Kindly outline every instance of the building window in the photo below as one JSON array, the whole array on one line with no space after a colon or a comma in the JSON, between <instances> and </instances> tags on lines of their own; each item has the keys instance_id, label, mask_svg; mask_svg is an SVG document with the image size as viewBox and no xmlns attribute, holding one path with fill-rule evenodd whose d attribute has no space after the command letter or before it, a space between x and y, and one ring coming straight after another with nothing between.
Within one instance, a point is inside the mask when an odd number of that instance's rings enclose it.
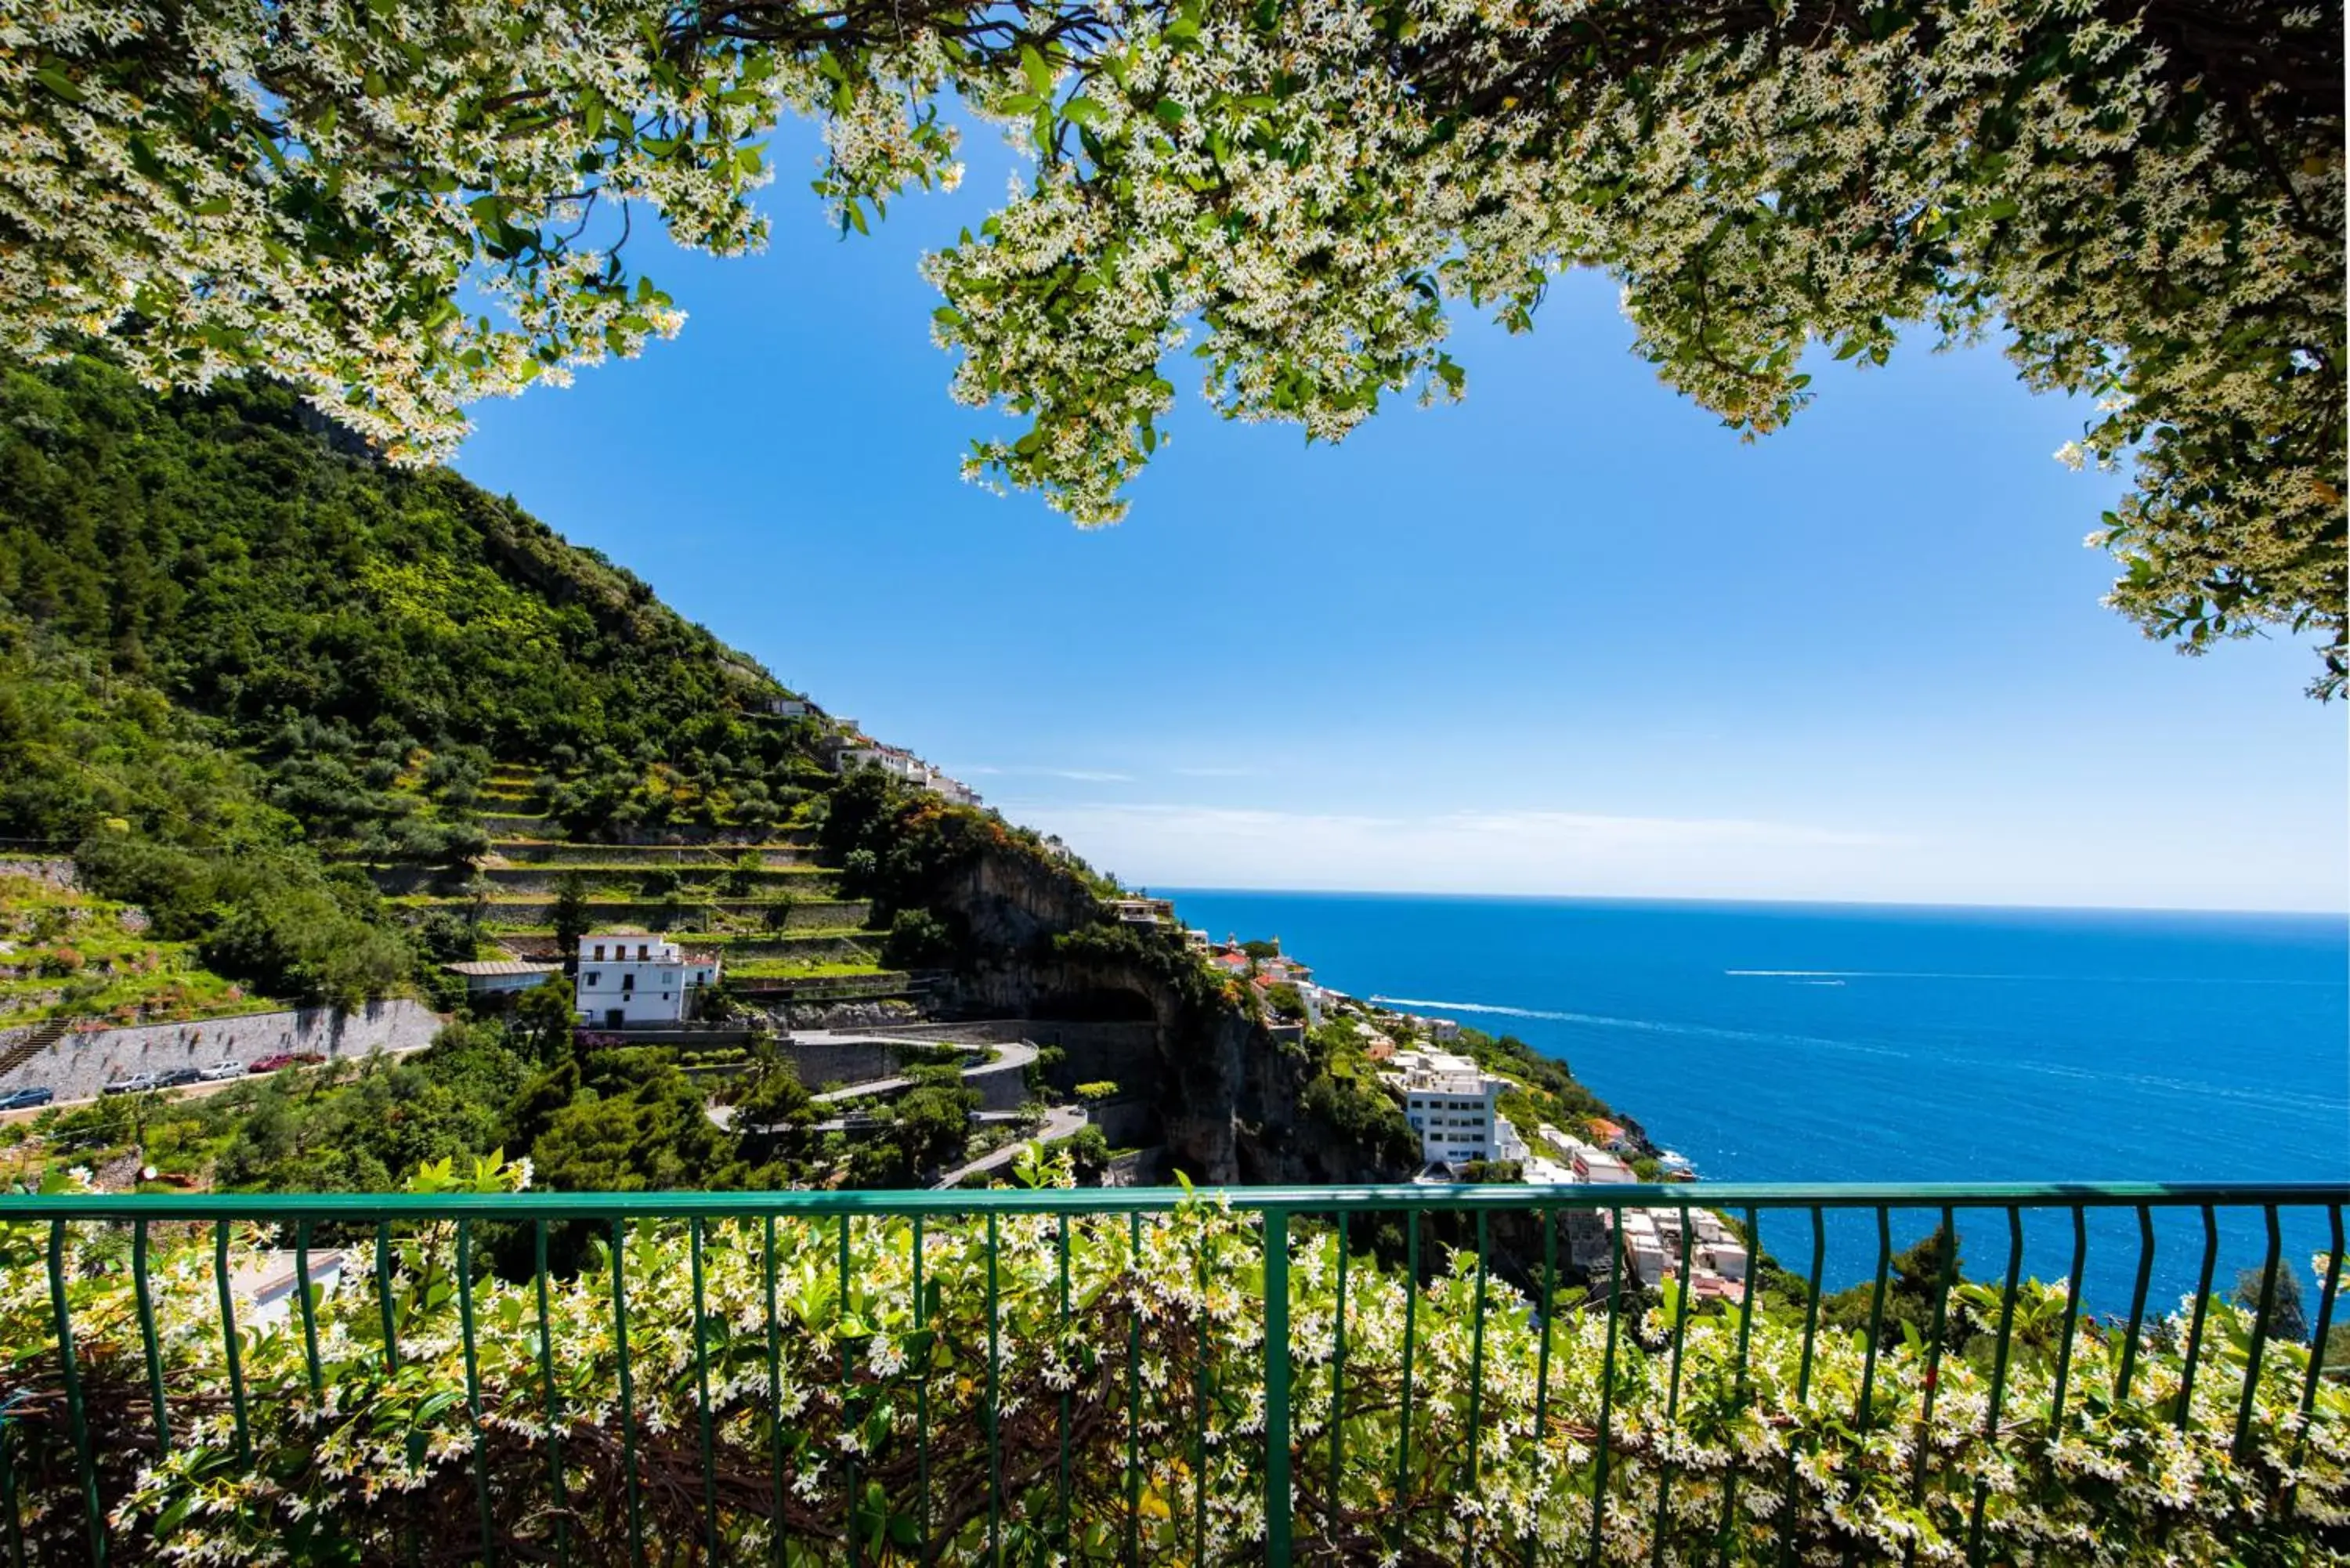
<instances>
[{"instance_id":1,"label":"building window","mask_svg":"<svg viewBox=\"0 0 2350 1568\"><path fill-rule=\"evenodd\" d=\"M600 984L600 971L588 971L584 978L584 986L592 990Z\"/></svg>"},{"instance_id":2,"label":"building window","mask_svg":"<svg viewBox=\"0 0 2350 1568\"><path fill-rule=\"evenodd\" d=\"M599 961L605 958L605 945L600 943L595 945L593 951L593 958Z\"/></svg>"}]
</instances>

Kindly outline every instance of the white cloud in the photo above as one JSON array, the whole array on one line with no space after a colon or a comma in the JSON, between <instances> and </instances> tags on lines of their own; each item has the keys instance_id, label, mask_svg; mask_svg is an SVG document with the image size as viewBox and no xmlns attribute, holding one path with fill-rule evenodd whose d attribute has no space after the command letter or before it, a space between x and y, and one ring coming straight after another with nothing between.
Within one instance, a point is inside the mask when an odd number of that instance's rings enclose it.
<instances>
[{"instance_id":1,"label":"white cloud","mask_svg":"<svg viewBox=\"0 0 2350 1568\"><path fill-rule=\"evenodd\" d=\"M1461 811L1424 816L1288 812L1177 805L1037 803L1009 805L1011 813L1066 839L1089 860L1143 884L1447 892L1744 897L1836 897L1870 862L1912 843L1905 837L1864 830L1731 818L1673 818L1548 811Z\"/></svg>"},{"instance_id":2,"label":"white cloud","mask_svg":"<svg viewBox=\"0 0 2350 1568\"><path fill-rule=\"evenodd\" d=\"M950 771L961 775L1040 777L1094 784L1133 782L1133 774L1112 771L1053 767L967 764Z\"/></svg>"}]
</instances>

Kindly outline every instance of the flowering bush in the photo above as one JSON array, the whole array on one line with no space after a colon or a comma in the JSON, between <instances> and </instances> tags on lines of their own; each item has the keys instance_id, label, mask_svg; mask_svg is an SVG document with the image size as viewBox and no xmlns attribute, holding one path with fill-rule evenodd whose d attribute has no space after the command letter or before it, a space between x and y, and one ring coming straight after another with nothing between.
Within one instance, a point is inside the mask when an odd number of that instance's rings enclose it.
<instances>
[{"instance_id":1,"label":"flowering bush","mask_svg":"<svg viewBox=\"0 0 2350 1568\"><path fill-rule=\"evenodd\" d=\"M480 1560L486 1532L503 1561L624 1562L634 1536L655 1561L843 1561L853 1531L868 1561L1120 1561L1128 1535L1149 1562L1253 1561L1263 1550L1266 1394L1260 1222L1206 1198L1147 1217L1004 1215L929 1221L880 1218L638 1221L566 1276L504 1281L481 1266L515 1240L436 1223L342 1248L341 1282L316 1298L314 1372L299 1311L240 1324L231 1361L210 1237L157 1224L149 1262L169 1445L158 1445L137 1301L121 1235L71 1224L62 1255L98 1488L120 1560L224 1563ZM2225 1302L2208 1304L2202 1359L2183 1411L2180 1324L2160 1324L2137 1345L2127 1396L2116 1396L2124 1336L2085 1323L2056 1395L2064 1292L2035 1283L2020 1292L2006 1356L1991 1344L1883 1350L1825 1333L1806 1355L1800 1319L1758 1310L1744 1355L1738 1314L1689 1314L1670 1291L1638 1317L1564 1309L1545 1326L1523 1294L1458 1254L1419 1287L1300 1223L1290 1245L1291 1429L1299 1557L1307 1561L1588 1561L1597 1493L1603 1561L1765 1562L2272 1563L2339 1560L2349 1540L2350 1397L2325 1386L2303 1422L2303 1349L2267 1346L2242 1451L2231 1450L2251 1325ZM19 1520L38 1562L72 1560L86 1539L78 1462L58 1370L41 1224L0 1233L0 1330L8 1350L7 1429ZM513 1187L524 1173L487 1164L469 1176L428 1170L422 1189ZM1999 1293L1961 1286L1982 1322L1998 1320Z\"/></svg>"},{"instance_id":2,"label":"flowering bush","mask_svg":"<svg viewBox=\"0 0 2350 1568\"><path fill-rule=\"evenodd\" d=\"M437 456L463 434L463 408L676 332L682 314L623 254L639 209L681 244L725 255L764 243L765 134L788 113L821 122L827 159L816 183L846 232L901 191L960 178L946 99L1002 127L1037 161L999 213L931 262L959 396L1031 421L1016 438L979 442L972 471L1041 490L1082 520L1115 518L1175 395L1162 361L1193 336L1215 407L1339 438L1392 396L1457 397L1464 374L1444 351L1451 308L1482 309L1522 330L1563 267L1602 267L1621 282L1638 347L1665 379L1749 434L1778 429L1808 400L1807 348L1882 363L1909 323L1952 342L2000 332L2026 382L2096 403L2072 459L2135 465L2137 484L2095 535L2123 560L2115 600L2150 631L2199 646L2275 622L2322 632L2323 691L2345 679L2342 6L2192 0L1043 0L1015 7L944 0L704 5L622 1L60 0L0 13L0 349L52 358L103 335L151 385L196 385L254 369L281 377L400 458Z\"/></svg>"}]
</instances>

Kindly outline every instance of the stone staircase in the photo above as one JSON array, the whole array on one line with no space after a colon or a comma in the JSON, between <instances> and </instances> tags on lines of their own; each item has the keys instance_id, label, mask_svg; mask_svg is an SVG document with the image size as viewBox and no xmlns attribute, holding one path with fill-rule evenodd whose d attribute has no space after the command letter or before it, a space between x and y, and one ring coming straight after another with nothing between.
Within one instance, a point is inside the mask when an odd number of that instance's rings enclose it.
<instances>
[{"instance_id":1,"label":"stone staircase","mask_svg":"<svg viewBox=\"0 0 2350 1568\"><path fill-rule=\"evenodd\" d=\"M71 1020L55 1019L36 1024L21 1033L0 1041L0 1085L4 1085L14 1072L64 1038L71 1027Z\"/></svg>"}]
</instances>

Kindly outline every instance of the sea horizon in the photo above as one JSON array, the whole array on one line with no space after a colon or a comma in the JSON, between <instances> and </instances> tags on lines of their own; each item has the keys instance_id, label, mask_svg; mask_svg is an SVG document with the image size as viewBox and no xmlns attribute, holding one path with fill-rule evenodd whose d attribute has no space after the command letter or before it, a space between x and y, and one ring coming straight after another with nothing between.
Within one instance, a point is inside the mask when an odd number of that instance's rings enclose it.
<instances>
[{"instance_id":1,"label":"sea horizon","mask_svg":"<svg viewBox=\"0 0 2350 1568\"><path fill-rule=\"evenodd\" d=\"M1565 1061L1586 1085L1710 1180L1839 1183L2341 1180L2350 1170L2350 922L2322 912L1923 906L1786 901L1387 895L1159 888L1187 924L1248 939L1274 937L1326 986L1407 1012L1450 1017ZM2135 1237L2096 1222L2089 1274L2100 1301L2119 1289ZM2155 1277L2163 1290L2187 1288L2196 1239L2167 1224ZM2068 1240L2036 1218L2028 1266L2043 1279L2063 1273ZM2248 1215L2223 1224L2224 1266L2243 1266L2258 1244ZM1836 1229L1831 1275L1864 1265L1857 1230ZM2315 1216L2291 1216L2285 1231L2303 1254L2318 1241ZM1978 1264L1994 1243L1971 1243Z\"/></svg>"},{"instance_id":2,"label":"sea horizon","mask_svg":"<svg viewBox=\"0 0 2350 1568\"><path fill-rule=\"evenodd\" d=\"M1184 885L1151 883L1139 889L1149 896L1170 898L1233 896L1611 905L1655 905L1738 908L1852 909L1882 910L2020 912L2055 914L2247 917L2341 921L2350 929L2350 905L2325 909L2278 907L2098 904L1775 897L1687 894L1534 893L1392 888L1316 888L1301 886Z\"/></svg>"}]
</instances>

